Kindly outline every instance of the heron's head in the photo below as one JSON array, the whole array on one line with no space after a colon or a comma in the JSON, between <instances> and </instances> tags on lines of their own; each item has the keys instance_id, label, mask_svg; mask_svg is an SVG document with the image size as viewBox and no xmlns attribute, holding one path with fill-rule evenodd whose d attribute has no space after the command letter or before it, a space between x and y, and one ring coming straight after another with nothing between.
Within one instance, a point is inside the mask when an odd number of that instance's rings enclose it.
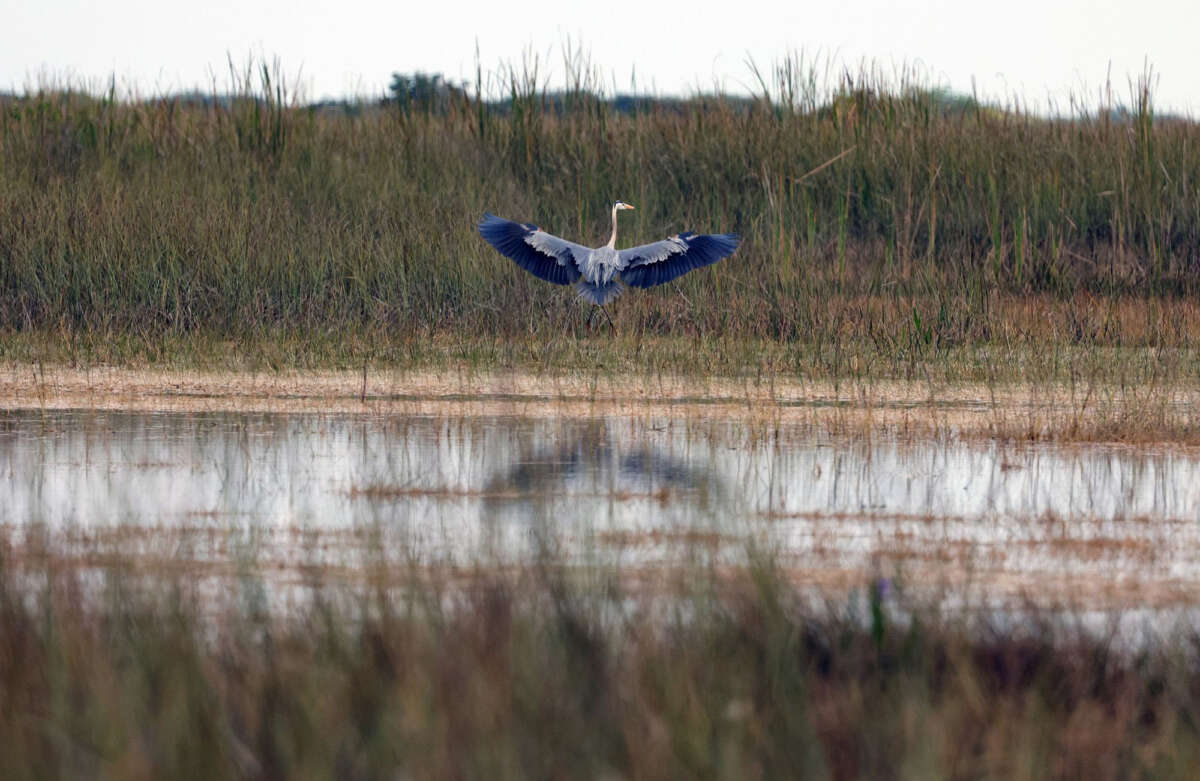
<instances>
[{"instance_id":1,"label":"heron's head","mask_svg":"<svg viewBox=\"0 0 1200 781\"><path fill-rule=\"evenodd\" d=\"M636 208L631 205L618 200L614 205L614 210L618 211L623 210L632 210Z\"/></svg>"}]
</instances>

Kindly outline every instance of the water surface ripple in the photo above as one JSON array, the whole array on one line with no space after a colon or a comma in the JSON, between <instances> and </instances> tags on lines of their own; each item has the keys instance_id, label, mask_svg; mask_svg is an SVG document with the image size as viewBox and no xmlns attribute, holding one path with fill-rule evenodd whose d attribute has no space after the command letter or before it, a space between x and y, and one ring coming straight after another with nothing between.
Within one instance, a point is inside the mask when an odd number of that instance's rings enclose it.
<instances>
[{"instance_id":1,"label":"water surface ripple","mask_svg":"<svg viewBox=\"0 0 1200 781\"><path fill-rule=\"evenodd\" d=\"M699 558L711 563L743 560L749 550L771 551L797 579L824 586L851 586L881 576L978 595L1088 602L1098 607L1133 605L1191 606L1200 592L1200 458L1188 451L1091 445L1057 446L938 439L842 438L731 421L684 421L632 415L561 421L546 417L420 417L211 413L48 412L18 411L0 414L0 512L9 535L43 533L152 559L161 567L219 563L250 555L285 569L299 562L352 569L372 555L408 562L502 565L523 562L552 548L558 556L646 571Z\"/></svg>"}]
</instances>

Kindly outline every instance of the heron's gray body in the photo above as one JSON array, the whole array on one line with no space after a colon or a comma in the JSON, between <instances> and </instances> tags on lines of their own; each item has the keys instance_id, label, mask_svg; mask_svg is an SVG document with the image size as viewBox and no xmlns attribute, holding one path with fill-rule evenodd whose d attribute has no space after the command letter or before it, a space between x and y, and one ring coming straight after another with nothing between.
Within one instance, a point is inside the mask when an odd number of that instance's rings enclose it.
<instances>
[{"instance_id":1,"label":"heron's gray body","mask_svg":"<svg viewBox=\"0 0 1200 781\"><path fill-rule=\"evenodd\" d=\"M517 223L487 214L479 226L480 234L499 251L539 278L558 284L574 284L580 297L599 307L621 295L625 286L648 287L665 283L693 269L716 262L732 253L741 241L733 234L701 235L682 233L654 243L621 250L616 249L616 214L619 209L631 207L618 201L613 208L613 233L607 245L596 248L585 247L549 234L532 224Z\"/></svg>"},{"instance_id":2,"label":"heron's gray body","mask_svg":"<svg viewBox=\"0 0 1200 781\"><path fill-rule=\"evenodd\" d=\"M575 285L580 297L596 305L602 306L619 296L622 291L622 286L613 279L619 269L620 258L617 251L613 248L605 246L590 251L580 267L581 278Z\"/></svg>"}]
</instances>

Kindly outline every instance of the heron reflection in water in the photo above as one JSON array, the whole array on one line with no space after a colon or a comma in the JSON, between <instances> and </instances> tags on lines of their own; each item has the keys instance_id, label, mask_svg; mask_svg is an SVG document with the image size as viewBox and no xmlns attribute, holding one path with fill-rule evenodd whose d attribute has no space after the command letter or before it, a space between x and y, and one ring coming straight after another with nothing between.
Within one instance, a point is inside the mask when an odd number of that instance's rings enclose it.
<instances>
[{"instance_id":1,"label":"heron reflection in water","mask_svg":"<svg viewBox=\"0 0 1200 781\"><path fill-rule=\"evenodd\" d=\"M707 515L725 503L727 494L723 481L707 467L672 456L661 448L645 442L625 448L618 433L610 432L606 423L584 425L576 432L566 432L556 447L525 449L516 463L492 477L484 490L488 516L494 516L515 501L526 506L537 505L547 501L601 499L606 507L614 501L651 501L665 510L669 507L691 514Z\"/></svg>"}]
</instances>

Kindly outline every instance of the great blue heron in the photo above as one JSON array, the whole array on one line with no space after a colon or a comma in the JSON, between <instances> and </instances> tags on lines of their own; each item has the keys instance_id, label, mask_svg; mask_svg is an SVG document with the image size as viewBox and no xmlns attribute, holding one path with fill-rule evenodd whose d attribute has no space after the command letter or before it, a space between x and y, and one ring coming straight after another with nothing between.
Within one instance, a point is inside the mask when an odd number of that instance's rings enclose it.
<instances>
[{"instance_id":1,"label":"great blue heron","mask_svg":"<svg viewBox=\"0 0 1200 781\"><path fill-rule=\"evenodd\" d=\"M497 250L537 277L556 284L574 284L582 298L601 308L608 317L605 304L619 296L625 285L646 288L668 282L691 270L714 263L732 254L741 242L736 234L697 235L691 232L684 232L654 243L620 250L616 250L617 212L636 208L617 200L612 207L612 234L606 246L591 248L570 242L540 230L536 225L511 221L486 213L478 228L483 238Z\"/></svg>"}]
</instances>

